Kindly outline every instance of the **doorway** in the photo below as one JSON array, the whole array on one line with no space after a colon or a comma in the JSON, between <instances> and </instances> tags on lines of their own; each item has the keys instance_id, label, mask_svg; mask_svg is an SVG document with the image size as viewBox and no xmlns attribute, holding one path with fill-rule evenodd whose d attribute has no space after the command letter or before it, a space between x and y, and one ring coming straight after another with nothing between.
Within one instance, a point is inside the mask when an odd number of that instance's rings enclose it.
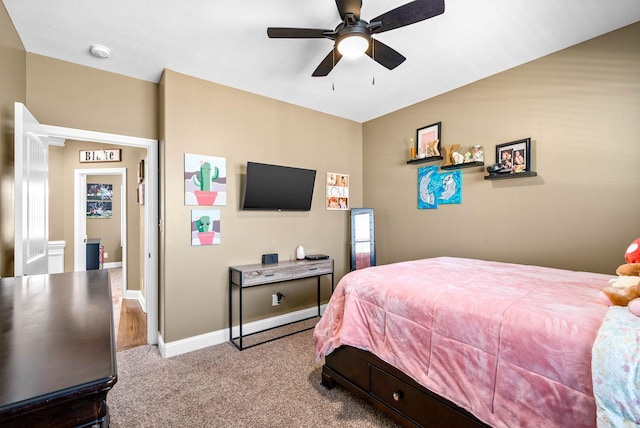
<instances>
[{"instance_id":1,"label":"doorway","mask_svg":"<svg viewBox=\"0 0 640 428\"><path fill-rule=\"evenodd\" d=\"M147 150L147 155L145 184L146 202L144 206L143 235L144 247L143 256L144 299L147 312L147 344L158 344L158 239L157 235L158 229L158 202L159 198L158 187L158 141L150 139L113 134L49 125L43 125L48 136L64 140L68 139L142 148ZM73 242L78 242L76 237Z\"/></svg>"},{"instance_id":2,"label":"doorway","mask_svg":"<svg viewBox=\"0 0 640 428\"><path fill-rule=\"evenodd\" d=\"M124 168L94 168L90 169L74 169L74 271L82 271L86 270L86 243L88 238L87 229L87 216L86 212L87 200L87 176L120 176L120 189L118 193L120 196L119 234L120 243L122 250L122 272L120 284L122 296L127 297L128 248L127 243L128 230L127 225L127 170ZM143 295L139 302L146 313L146 307Z\"/></svg>"}]
</instances>

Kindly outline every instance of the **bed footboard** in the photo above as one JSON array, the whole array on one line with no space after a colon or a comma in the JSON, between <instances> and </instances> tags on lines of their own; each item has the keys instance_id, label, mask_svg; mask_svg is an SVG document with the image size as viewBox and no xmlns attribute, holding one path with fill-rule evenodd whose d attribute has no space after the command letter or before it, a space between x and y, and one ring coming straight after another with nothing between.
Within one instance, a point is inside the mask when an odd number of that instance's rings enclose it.
<instances>
[{"instance_id":1,"label":"bed footboard","mask_svg":"<svg viewBox=\"0 0 640 428\"><path fill-rule=\"evenodd\" d=\"M488 426L463 409L423 387L399 370L391 366L370 353L348 346L342 346L326 356L322 372L322 384L328 388L332 388L337 384L366 400L376 408L389 416L404 427L441 427L476 428Z\"/></svg>"}]
</instances>

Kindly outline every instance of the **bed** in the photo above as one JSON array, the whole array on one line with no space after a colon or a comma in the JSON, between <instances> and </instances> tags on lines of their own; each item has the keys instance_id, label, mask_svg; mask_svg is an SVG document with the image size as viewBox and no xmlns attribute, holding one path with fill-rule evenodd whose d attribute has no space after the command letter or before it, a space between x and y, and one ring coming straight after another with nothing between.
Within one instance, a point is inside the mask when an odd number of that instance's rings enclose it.
<instances>
[{"instance_id":1,"label":"bed","mask_svg":"<svg viewBox=\"0 0 640 428\"><path fill-rule=\"evenodd\" d=\"M608 310L598 299L598 290L608 284L610 275L451 257L439 257L373 267L348 273L339 283L314 331L317 361L323 361L322 382L328 388L338 384L361 396L404 426L463 427L596 427L596 412L591 367L592 347Z\"/></svg>"},{"instance_id":2,"label":"bed","mask_svg":"<svg viewBox=\"0 0 640 428\"><path fill-rule=\"evenodd\" d=\"M640 424L640 318L630 313L627 308L614 306L609 309L596 338L592 352L592 374L594 393L596 403L598 427L622 427L637 428Z\"/></svg>"}]
</instances>

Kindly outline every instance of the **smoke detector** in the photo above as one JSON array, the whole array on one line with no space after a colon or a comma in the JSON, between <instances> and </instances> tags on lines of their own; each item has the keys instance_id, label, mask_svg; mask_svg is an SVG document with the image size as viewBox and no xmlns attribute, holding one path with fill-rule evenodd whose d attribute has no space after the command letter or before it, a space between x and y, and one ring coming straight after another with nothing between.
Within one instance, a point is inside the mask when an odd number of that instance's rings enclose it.
<instances>
[{"instance_id":1,"label":"smoke detector","mask_svg":"<svg viewBox=\"0 0 640 428\"><path fill-rule=\"evenodd\" d=\"M110 58L111 54L111 50L107 47L103 45L97 44L93 44L91 45L90 46L90 53L94 56L98 58Z\"/></svg>"}]
</instances>

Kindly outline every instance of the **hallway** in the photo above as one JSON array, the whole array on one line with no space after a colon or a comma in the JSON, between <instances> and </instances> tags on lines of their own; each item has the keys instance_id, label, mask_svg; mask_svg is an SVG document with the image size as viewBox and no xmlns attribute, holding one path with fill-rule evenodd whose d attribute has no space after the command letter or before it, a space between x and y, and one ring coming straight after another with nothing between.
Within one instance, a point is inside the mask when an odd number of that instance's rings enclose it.
<instances>
[{"instance_id":1,"label":"hallway","mask_svg":"<svg viewBox=\"0 0 640 428\"><path fill-rule=\"evenodd\" d=\"M133 299L123 299L122 280L122 268L113 268L109 270L109 281L111 288L113 307L114 327L116 343L116 351L120 351L147 344L147 314L144 313L138 301Z\"/></svg>"}]
</instances>

